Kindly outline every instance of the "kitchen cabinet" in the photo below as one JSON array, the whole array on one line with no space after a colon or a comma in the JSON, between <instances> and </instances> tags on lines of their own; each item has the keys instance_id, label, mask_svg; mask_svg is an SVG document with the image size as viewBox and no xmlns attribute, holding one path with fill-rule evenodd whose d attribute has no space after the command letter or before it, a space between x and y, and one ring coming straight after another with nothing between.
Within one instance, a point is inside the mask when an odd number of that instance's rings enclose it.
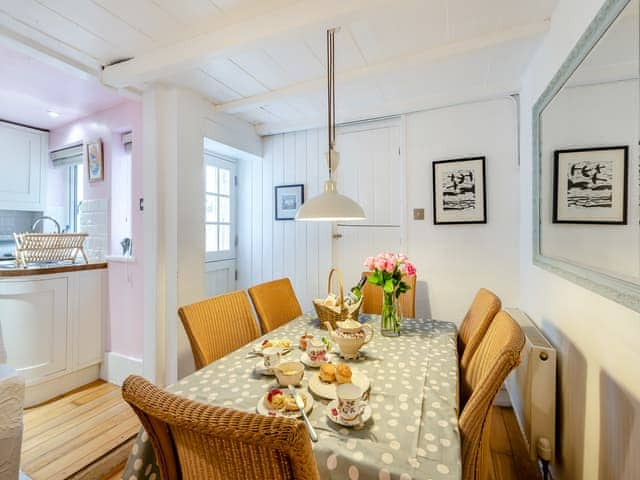
<instances>
[{"instance_id":1,"label":"kitchen cabinet","mask_svg":"<svg viewBox=\"0 0 640 480\"><path fill-rule=\"evenodd\" d=\"M46 194L46 183L48 159L48 132L45 132L7 123L0 122L0 171L4 173L0 177L0 210L18 210L41 211L45 210Z\"/></svg>"},{"instance_id":2,"label":"kitchen cabinet","mask_svg":"<svg viewBox=\"0 0 640 480\"><path fill-rule=\"evenodd\" d=\"M24 281L0 281L0 323L5 346L7 350L8 363L25 378L28 382L64 371L68 368L67 355L67 332L68 306L67 302L68 288L67 277Z\"/></svg>"},{"instance_id":3,"label":"kitchen cabinet","mask_svg":"<svg viewBox=\"0 0 640 480\"><path fill-rule=\"evenodd\" d=\"M7 351L7 363L26 379L26 406L37 404L97 379L105 350L105 327L107 315L107 269L100 269L0 278L0 326L5 347Z\"/></svg>"}]
</instances>

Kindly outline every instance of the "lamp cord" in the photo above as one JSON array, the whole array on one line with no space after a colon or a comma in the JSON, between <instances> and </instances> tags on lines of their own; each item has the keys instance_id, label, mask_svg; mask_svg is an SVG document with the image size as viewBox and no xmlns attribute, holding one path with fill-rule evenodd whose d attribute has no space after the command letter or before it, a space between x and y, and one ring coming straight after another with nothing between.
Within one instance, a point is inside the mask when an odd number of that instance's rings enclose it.
<instances>
[{"instance_id":1,"label":"lamp cord","mask_svg":"<svg viewBox=\"0 0 640 480\"><path fill-rule=\"evenodd\" d=\"M336 28L327 29L327 87L328 115L328 145L329 151L328 155L329 173L329 178L332 179L333 167L333 151L335 144L335 76L334 63L335 59L334 40Z\"/></svg>"}]
</instances>

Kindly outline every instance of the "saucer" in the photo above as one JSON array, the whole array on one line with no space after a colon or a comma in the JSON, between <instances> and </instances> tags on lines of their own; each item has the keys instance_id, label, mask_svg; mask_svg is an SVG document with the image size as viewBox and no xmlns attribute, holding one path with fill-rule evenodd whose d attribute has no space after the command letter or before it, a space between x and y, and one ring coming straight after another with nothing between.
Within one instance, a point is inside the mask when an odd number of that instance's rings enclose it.
<instances>
[{"instance_id":1,"label":"saucer","mask_svg":"<svg viewBox=\"0 0 640 480\"><path fill-rule=\"evenodd\" d=\"M275 375L275 372L270 368L265 367L262 359L255 364L254 368L255 372L262 375L273 376Z\"/></svg>"},{"instance_id":2,"label":"saucer","mask_svg":"<svg viewBox=\"0 0 640 480\"><path fill-rule=\"evenodd\" d=\"M340 350L338 353L339 357L347 361L353 361L353 362L365 360L366 358L366 353L362 351L358 351L355 357L351 357L347 358Z\"/></svg>"},{"instance_id":3,"label":"saucer","mask_svg":"<svg viewBox=\"0 0 640 480\"><path fill-rule=\"evenodd\" d=\"M366 405L363 410L361 415L354 420L350 421L347 421L341 418L340 414L338 412L338 400L332 400L327 406L326 414L329 419L333 422L339 425L347 427L355 427L363 425L371 418L372 414L372 410L370 406Z\"/></svg>"},{"instance_id":4,"label":"saucer","mask_svg":"<svg viewBox=\"0 0 640 480\"><path fill-rule=\"evenodd\" d=\"M326 358L326 360L322 362L316 363L311 362L307 352L303 352L300 356L300 361L306 366L313 368L319 368L322 364L331 362L333 355L329 353L327 353Z\"/></svg>"}]
</instances>

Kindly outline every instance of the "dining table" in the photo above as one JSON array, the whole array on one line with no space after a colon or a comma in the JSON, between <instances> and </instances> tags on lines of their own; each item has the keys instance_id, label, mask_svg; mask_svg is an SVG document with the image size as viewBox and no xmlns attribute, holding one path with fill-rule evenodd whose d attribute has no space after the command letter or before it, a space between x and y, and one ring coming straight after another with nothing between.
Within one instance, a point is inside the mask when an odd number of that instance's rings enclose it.
<instances>
[{"instance_id":1,"label":"dining table","mask_svg":"<svg viewBox=\"0 0 640 480\"><path fill-rule=\"evenodd\" d=\"M374 327L374 337L363 346L356 360L344 360L336 356L338 362L345 362L355 371L367 376L371 383L368 400L371 411L371 418L362 425L347 428L334 423L327 415L328 400L314 396L314 404L308 418L318 434L318 442L311 442L321 479L376 480L461 479L461 443L458 425L458 383L457 330L454 323L420 318L403 318L399 337L387 337L380 334L380 316L361 314L359 320ZM257 373L255 368L262 358L254 354L255 347L265 339L290 339L294 348L284 359L298 359L302 353L297 347L299 337L306 333L318 338L326 337L330 342L330 332L321 328L314 312L305 314L171 385L166 389L174 394L200 402L255 413L258 403L269 390L277 386L277 378ZM123 476L125 480L160 480L151 443L145 431L141 429L132 448ZM318 369L306 367L302 387L308 387L308 379L318 374Z\"/></svg>"}]
</instances>

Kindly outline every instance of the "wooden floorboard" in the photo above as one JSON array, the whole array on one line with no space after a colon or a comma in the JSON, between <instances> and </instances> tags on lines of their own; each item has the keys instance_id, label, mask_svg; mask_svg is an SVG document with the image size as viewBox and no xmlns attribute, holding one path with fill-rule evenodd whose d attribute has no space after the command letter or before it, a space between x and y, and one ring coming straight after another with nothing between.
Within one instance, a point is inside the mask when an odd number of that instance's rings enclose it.
<instances>
[{"instance_id":1,"label":"wooden floorboard","mask_svg":"<svg viewBox=\"0 0 640 480\"><path fill-rule=\"evenodd\" d=\"M41 405L26 410L24 420L25 425L22 452L22 469L34 480L63 480L71 478L101 478L108 474L119 475L116 467L121 466L126 459L132 442L140 427L137 417L121 397L119 387L100 381L95 382Z\"/></svg>"},{"instance_id":2,"label":"wooden floorboard","mask_svg":"<svg viewBox=\"0 0 640 480\"><path fill-rule=\"evenodd\" d=\"M102 480L122 480L122 476L124 472L124 465L118 467L101 479Z\"/></svg>"},{"instance_id":3,"label":"wooden floorboard","mask_svg":"<svg viewBox=\"0 0 640 480\"><path fill-rule=\"evenodd\" d=\"M529 458L527 448L512 408L494 406L491 412L491 451L495 480L541 480L541 475L536 463Z\"/></svg>"}]
</instances>

